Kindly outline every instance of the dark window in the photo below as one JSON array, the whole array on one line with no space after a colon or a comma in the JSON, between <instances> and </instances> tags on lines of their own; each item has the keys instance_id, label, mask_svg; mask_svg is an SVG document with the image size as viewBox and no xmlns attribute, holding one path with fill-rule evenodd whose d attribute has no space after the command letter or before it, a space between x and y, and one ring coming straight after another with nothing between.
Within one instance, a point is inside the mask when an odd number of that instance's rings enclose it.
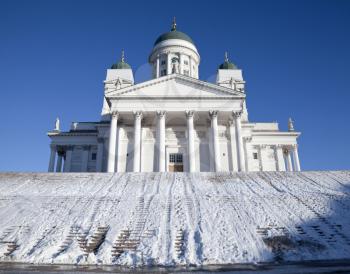
<instances>
[{"instance_id":1,"label":"dark window","mask_svg":"<svg viewBox=\"0 0 350 274\"><path fill-rule=\"evenodd\" d=\"M170 154L169 155L169 162L172 163L183 163L183 156L182 154L172 153Z\"/></svg>"},{"instance_id":2,"label":"dark window","mask_svg":"<svg viewBox=\"0 0 350 274\"><path fill-rule=\"evenodd\" d=\"M190 76L189 75L189 71L188 70L184 70L184 75Z\"/></svg>"},{"instance_id":3,"label":"dark window","mask_svg":"<svg viewBox=\"0 0 350 274\"><path fill-rule=\"evenodd\" d=\"M165 65L166 63L166 61L164 59L162 62L161 60L161 65Z\"/></svg>"},{"instance_id":4,"label":"dark window","mask_svg":"<svg viewBox=\"0 0 350 274\"><path fill-rule=\"evenodd\" d=\"M166 70L164 69L165 70L161 70L161 76L165 76L166 74Z\"/></svg>"},{"instance_id":5,"label":"dark window","mask_svg":"<svg viewBox=\"0 0 350 274\"><path fill-rule=\"evenodd\" d=\"M253 159L258 159L258 153L254 152L253 155Z\"/></svg>"},{"instance_id":6,"label":"dark window","mask_svg":"<svg viewBox=\"0 0 350 274\"><path fill-rule=\"evenodd\" d=\"M96 153L92 153L91 156L91 160L96 160L97 156L97 154Z\"/></svg>"},{"instance_id":7,"label":"dark window","mask_svg":"<svg viewBox=\"0 0 350 274\"><path fill-rule=\"evenodd\" d=\"M188 65L188 61L185 60L184 63L186 65Z\"/></svg>"}]
</instances>

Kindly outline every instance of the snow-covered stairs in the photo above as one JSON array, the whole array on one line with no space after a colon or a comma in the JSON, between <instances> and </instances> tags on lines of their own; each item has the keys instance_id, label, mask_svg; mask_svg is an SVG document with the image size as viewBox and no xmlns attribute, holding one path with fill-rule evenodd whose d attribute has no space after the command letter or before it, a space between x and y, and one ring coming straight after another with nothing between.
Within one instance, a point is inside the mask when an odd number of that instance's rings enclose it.
<instances>
[{"instance_id":1,"label":"snow-covered stairs","mask_svg":"<svg viewBox=\"0 0 350 274\"><path fill-rule=\"evenodd\" d=\"M0 261L41 263L118 264L128 265L223 264L300 260L350 259L350 171L332 171L328 172L259 172L237 173L130 173L121 174L101 173L74 173L48 174L0 173Z\"/></svg>"}]
</instances>

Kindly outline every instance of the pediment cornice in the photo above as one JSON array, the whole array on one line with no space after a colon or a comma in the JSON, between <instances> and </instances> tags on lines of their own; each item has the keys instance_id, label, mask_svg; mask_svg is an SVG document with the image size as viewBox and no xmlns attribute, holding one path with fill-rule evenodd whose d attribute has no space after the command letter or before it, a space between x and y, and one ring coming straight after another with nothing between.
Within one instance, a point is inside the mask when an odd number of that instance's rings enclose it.
<instances>
[{"instance_id":1,"label":"pediment cornice","mask_svg":"<svg viewBox=\"0 0 350 274\"><path fill-rule=\"evenodd\" d=\"M225 97L234 98L232 97L244 99L246 95L242 92L232 90L232 89L214 84L190 77L178 74L169 75L154 79L134 85L120 89L111 91L105 94L107 100L115 98L127 97L127 94L141 89L149 87L158 85L165 82L173 81L198 89L202 90L218 92L222 94L217 96L219 98ZM200 96L198 96L194 98L204 98ZM215 95L210 98L215 98Z\"/></svg>"}]
</instances>

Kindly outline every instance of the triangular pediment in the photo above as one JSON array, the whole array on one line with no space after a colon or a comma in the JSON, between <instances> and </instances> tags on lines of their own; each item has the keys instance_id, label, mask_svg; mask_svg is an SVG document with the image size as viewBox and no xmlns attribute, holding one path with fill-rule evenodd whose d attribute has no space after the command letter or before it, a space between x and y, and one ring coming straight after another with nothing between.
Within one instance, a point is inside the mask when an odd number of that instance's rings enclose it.
<instances>
[{"instance_id":1,"label":"triangular pediment","mask_svg":"<svg viewBox=\"0 0 350 274\"><path fill-rule=\"evenodd\" d=\"M168 98L166 97L172 98L176 97L181 98L186 97L191 98L195 97L198 98L204 97L208 98L212 97L214 98L221 97L225 98L230 97L244 98L245 94L228 88L185 76L177 74L170 75L158 78L121 89L109 92L106 96L107 98L134 97L142 98L143 97Z\"/></svg>"}]
</instances>

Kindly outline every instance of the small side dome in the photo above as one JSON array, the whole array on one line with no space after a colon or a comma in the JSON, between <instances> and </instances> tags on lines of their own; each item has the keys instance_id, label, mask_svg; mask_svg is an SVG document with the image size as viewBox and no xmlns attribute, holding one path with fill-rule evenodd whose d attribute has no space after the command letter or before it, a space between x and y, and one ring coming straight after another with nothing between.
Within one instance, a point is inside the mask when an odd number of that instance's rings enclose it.
<instances>
[{"instance_id":1,"label":"small side dome","mask_svg":"<svg viewBox=\"0 0 350 274\"><path fill-rule=\"evenodd\" d=\"M131 66L125 62L124 51L124 49L121 54L121 60L117 63L113 64L111 67L111 69L131 69Z\"/></svg>"},{"instance_id":2,"label":"small side dome","mask_svg":"<svg viewBox=\"0 0 350 274\"><path fill-rule=\"evenodd\" d=\"M176 30L176 24L175 17L174 17L171 29L171 31L169 32L164 33L158 37L154 44L154 46L163 41L171 39L176 39L183 40L189 42L194 45L194 43L192 39L186 34L180 31Z\"/></svg>"},{"instance_id":3,"label":"small side dome","mask_svg":"<svg viewBox=\"0 0 350 274\"><path fill-rule=\"evenodd\" d=\"M232 70L237 69L237 66L234 64L230 62L229 61L227 52L225 52L225 58L224 63L222 63L219 67L219 69L223 69Z\"/></svg>"}]
</instances>

